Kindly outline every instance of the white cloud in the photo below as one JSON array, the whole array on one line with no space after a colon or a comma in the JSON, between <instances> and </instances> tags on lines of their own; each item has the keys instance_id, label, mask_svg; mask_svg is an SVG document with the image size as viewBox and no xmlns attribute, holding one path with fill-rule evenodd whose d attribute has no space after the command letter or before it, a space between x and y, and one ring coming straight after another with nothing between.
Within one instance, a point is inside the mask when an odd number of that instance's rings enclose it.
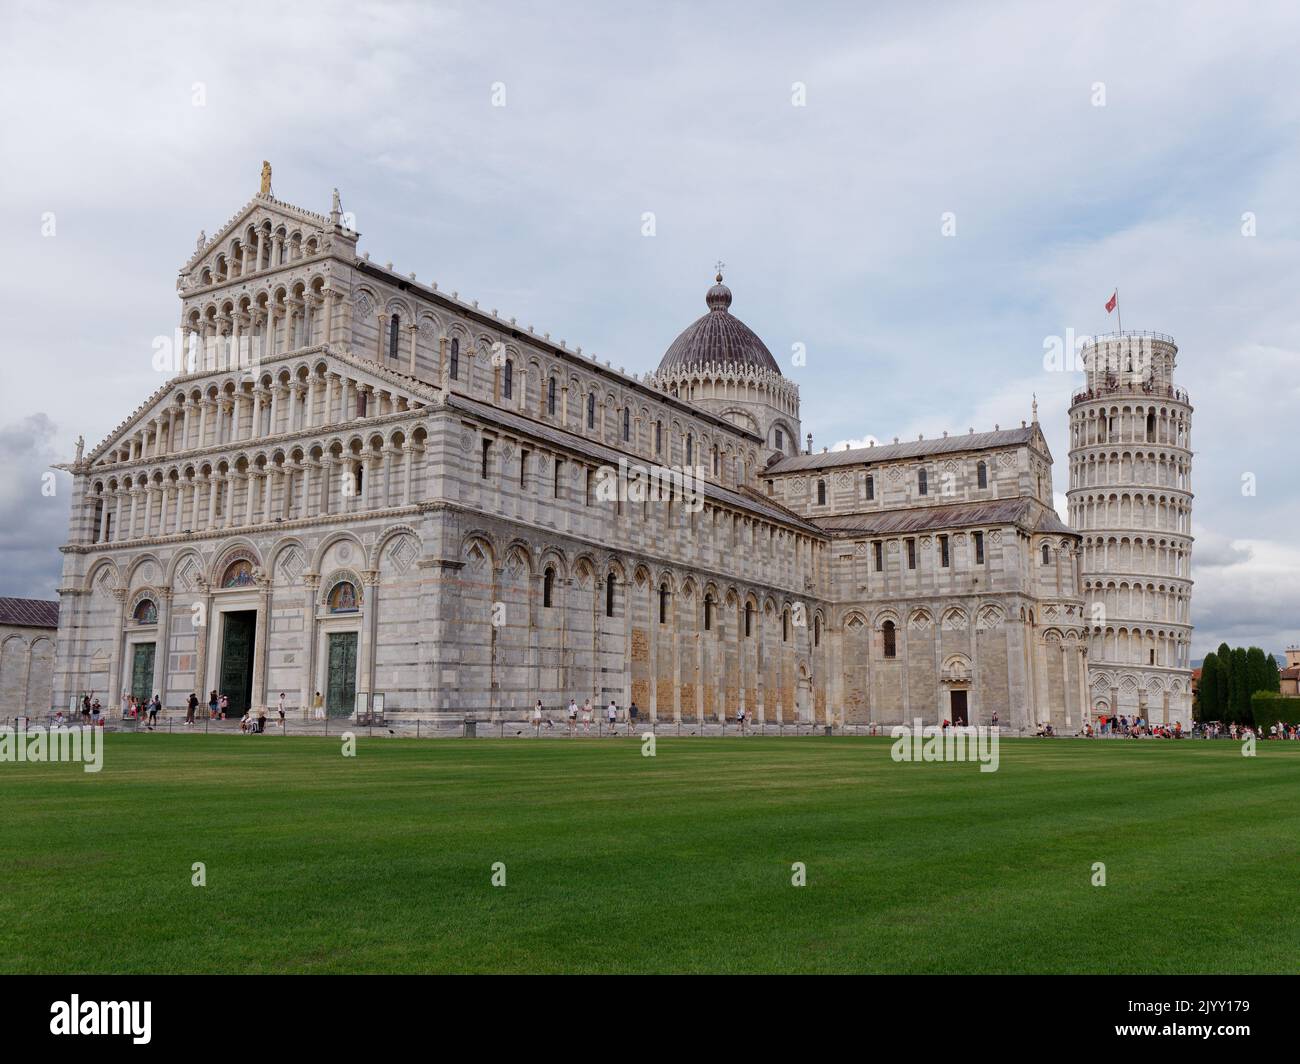
<instances>
[{"instance_id":1,"label":"white cloud","mask_svg":"<svg viewBox=\"0 0 1300 1064\"><path fill-rule=\"evenodd\" d=\"M1285 2L1252 4L1248 18L1211 4L975 5L770 11L756 20L742 7L618 10L336 2L311 6L227 3L219 20L202 7L57 5L11 2L0 52L0 89L15 105L0 128L0 206L8 242L0 267L0 305L9 341L0 422L18 423L40 409L60 428L47 445L66 458L78 433L95 443L156 386L148 344L177 323L173 277L201 228L214 233L254 191L262 158L273 161L278 196L323 211L336 184L362 231L362 249L634 370L651 369L674 336L700 312L715 258L726 258L734 312L759 332L801 390L804 431L838 445L1019 425L1037 392L1040 420L1056 460L1055 490L1066 488L1065 414L1076 375L1043 371L1043 337L1112 328L1101 303L1119 285L1125 325L1173 333L1181 343L1179 381L1193 395L1197 525L1252 555L1232 563L1204 537L1194 551L1197 621L1209 631L1256 616L1282 626L1288 604L1269 564L1300 520L1292 428L1300 394L1300 321L1292 309L1300 278L1300 229L1293 203L1300 158L1300 67L1293 61L1300 11ZM1234 605L1213 583L1223 573L1248 578L1254 600ZM18 450L20 483L48 457ZM808 85L808 107L790 106L790 83ZM640 236L640 215L654 210L658 236ZM44 211L56 213L57 237L39 235ZM792 343L806 344L807 366L790 365ZM493 83L506 84L507 107L491 107ZM1106 83L1106 107L1091 106L1093 83ZM940 216L955 213L956 236L940 235ZM1255 215L1257 236L1240 235L1245 211ZM1244 472L1256 475L1257 495L1240 494ZM206 106L192 106L194 83L204 83Z\"/></svg>"}]
</instances>

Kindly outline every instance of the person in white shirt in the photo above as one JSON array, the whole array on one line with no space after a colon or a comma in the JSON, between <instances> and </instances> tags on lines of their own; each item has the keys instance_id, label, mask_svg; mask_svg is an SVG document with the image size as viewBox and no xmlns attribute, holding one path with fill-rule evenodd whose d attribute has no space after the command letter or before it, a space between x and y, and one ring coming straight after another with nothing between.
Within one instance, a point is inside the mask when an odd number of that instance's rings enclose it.
<instances>
[{"instance_id":1,"label":"person in white shirt","mask_svg":"<svg viewBox=\"0 0 1300 1064\"><path fill-rule=\"evenodd\" d=\"M578 709L576 700L571 699L568 709L569 731L572 736L576 733Z\"/></svg>"},{"instance_id":2,"label":"person in white shirt","mask_svg":"<svg viewBox=\"0 0 1300 1064\"><path fill-rule=\"evenodd\" d=\"M616 729L617 711L615 702L611 698L607 711L607 718L611 734L612 735L616 734Z\"/></svg>"},{"instance_id":3,"label":"person in white shirt","mask_svg":"<svg viewBox=\"0 0 1300 1064\"><path fill-rule=\"evenodd\" d=\"M542 703L540 699L536 702L533 711L533 725L536 733L540 735L540 731L542 720Z\"/></svg>"},{"instance_id":4,"label":"person in white shirt","mask_svg":"<svg viewBox=\"0 0 1300 1064\"><path fill-rule=\"evenodd\" d=\"M583 711L583 720L584 734L589 734L592 721L592 708L589 698L584 704Z\"/></svg>"},{"instance_id":5,"label":"person in white shirt","mask_svg":"<svg viewBox=\"0 0 1300 1064\"><path fill-rule=\"evenodd\" d=\"M737 714L737 722L742 736L746 734L745 728L746 722L746 710L743 708L739 708Z\"/></svg>"}]
</instances>

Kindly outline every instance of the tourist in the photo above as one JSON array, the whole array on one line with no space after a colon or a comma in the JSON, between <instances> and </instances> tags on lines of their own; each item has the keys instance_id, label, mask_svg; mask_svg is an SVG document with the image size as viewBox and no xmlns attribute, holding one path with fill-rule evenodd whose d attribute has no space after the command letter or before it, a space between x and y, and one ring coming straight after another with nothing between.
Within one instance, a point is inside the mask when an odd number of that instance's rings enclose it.
<instances>
[{"instance_id":1,"label":"tourist","mask_svg":"<svg viewBox=\"0 0 1300 1064\"><path fill-rule=\"evenodd\" d=\"M195 693L191 692L187 700L187 713L185 722L187 726L192 726L195 722L195 717L198 704L198 699Z\"/></svg>"},{"instance_id":2,"label":"tourist","mask_svg":"<svg viewBox=\"0 0 1300 1064\"><path fill-rule=\"evenodd\" d=\"M589 734L592 721L592 710L590 698L584 703L583 710L583 728L585 734Z\"/></svg>"},{"instance_id":3,"label":"tourist","mask_svg":"<svg viewBox=\"0 0 1300 1064\"><path fill-rule=\"evenodd\" d=\"M737 714L737 722L741 736L746 734L745 724L746 726L746 711L743 707L738 709Z\"/></svg>"},{"instance_id":4,"label":"tourist","mask_svg":"<svg viewBox=\"0 0 1300 1064\"><path fill-rule=\"evenodd\" d=\"M161 700L159 694L155 693L152 700L149 705L148 714L148 726L150 730L154 730L159 712L161 708Z\"/></svg>"},{"instance_id":5,"label":"tourist","mask_svg":"<svg viewBox=\"0 0 1300 1064\"><path fill-rule=\"evenodd\" d=\"M999 730L999 715L996 709L992 712L991 721L991 726L994 731Z\"/></svg>"},{"instance_id":6,"label":"tourist","mask_svg":"<svg viewBox=\"0 0 1300 1064\"><path fill-rule=\"evenodd\" d=\"M223 693L219 697L219 709L220 719L224 720L228 719L229 707L229 696Z\"/></svg>"},{"instance_id":7,"label":"tourist","mask_svg":"<svg viewBox=\"0 0 1300 1064\"><path fill-rule=\"evenodd\" d=\"M219 700L217 691L215 689L211 691L208 704L210 720L216 720L218 716Z\"/></svg>"},{"instance_id":8,"label":"tourist","mask_svg":"<svg viewBox=\"0 0 1300 1064\"><path fill-rule=\"evenodd\" d=\"M278 710L279 724L283 732L285 726L285 692L280 692L278 702Z\"/></svg>"},{"instance_id":9,"label":"tourist","mask_svg":"<svg viewBox=\"0 0 1300 1064\"><path fill-rule=\"evenodd\" d=\"M240 731L247 734L251 721L251 710L246 710L240 721Z\"/></svg>"},{"instance_id":10,"label":"tourist","mask_svg":"<svg viewBox=\"0 0 1300 1064\"><path fill-rule=\"evenodd\" d=\"M265 708L260 708L255 727L255 734L265 734L266 714Z\"/></svg>"},{"instance_id":11,"label":"tourist","mask_svg":"<svg viewBox=\"0 0 1300 1064\"><path fill-rule=\"evenodd\" d=\"M317 690L314 695L313 704L313 710L315 719L320 720L325 720L325 710L321 693Z\"/></svg>"},{"instance_id":12,"label":"tourist","mask_svg":"<svg viewBox=\"0 0 1300 1064\"><path fill-rule=\"evenodd\" d=\"M535 734L540 735L543 715L543 708L541 700L539 698L534 705L532 718Z\"/></svg>"},{"instance_id":13,"label":"tourist","mask_svg":"<svg viewBox=\"0 0 1300 1064\"><path fill-rule=\"evenodd\" d=\"M571 698L568 709L569 731L571 736L576 734L578 711L576 700Z\"/></svg>"},{"instance_id":14,"label":"tourist","mask_svg":"<svg viewBox=\"0 0 1300 1064\"><path fill-rule=\"evenodd\" d=\"M616 729L617 711L615 701L611 698L607 711L607 719L611 734L616 735Z\"/></svg>"},{"instance_id":15,"label":"tourist","mask_svg":"<svg viewBox=\"0 0 1300 1064\"><path fill-rule=\"evenodd\" d=\"M89 724L91 715L91 693L84 693L81 706L81 715L83 724Z\"/></svg>"}]
</instances>

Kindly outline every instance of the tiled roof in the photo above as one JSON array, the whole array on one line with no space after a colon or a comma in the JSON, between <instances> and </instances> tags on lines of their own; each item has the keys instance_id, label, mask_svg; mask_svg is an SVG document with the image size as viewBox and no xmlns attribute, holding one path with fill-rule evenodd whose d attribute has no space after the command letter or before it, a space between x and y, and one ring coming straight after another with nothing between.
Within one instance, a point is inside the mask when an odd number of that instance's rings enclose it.
<instances>
[{"instance_id":1,"label":"tiled roof","mask_svg":"<svg viewBox=\"0 0 1300 1064\"><path fill-rule=\"evenodd\" d=\"M815 519L818 525L834 535L885 535L927 531L936 529L1014 524L1029 528L1033 510L1040 506L1032 500L1024 497L991 502L946 505L884 510L878 513L864 513L829 516ZM1044 509L1032 526L1035 531L1074 534L1053 512Z\"/></svg>"},{"instance_id":2,"label":"tiled roof","mask_svg":"<svg viewBox=\"0 0 1300 1064\"><path fill-rule=\"evenodd\" d=\"M625 453L587 438L456 393L449 396L449 405L472 413L484 419L571 451L584 453L595 461L616 466L622 456L631 464L645 461L639 456ZM706 498L759 514L777 523L796 526L811 535L819 535L822 530L808 520L748 490L736 491L706 480L701 487Z\"/></svg>"},{"instance_id":3,"label":"tiled roof","mask_svg":"<svg viewBox=\"0 0 1300 1064\"><path fill-rule=\"evenodd\" d=\"M764 475L781 474L803 470L818 469L958 452L982 450L1030 443L1036 430L1034 426L1019 428L860 448L785 457L763 470Z\"/></svg>"},{"instance_id":4,"label":"tiled roof","mask_svg":"<svg viewBox=\"0 0 1300 1064\"><path fill-rule=\"evenodd\" d=\"M0 624L31 627L58 628L59 601L18 598L0 597Z\"/></svg>"},{"instance_id":5,"label":"tiled roof","mask_svg":"<svg viewBox=\"0 0 1300 1064\"><path fill-rule=\"evenodd\" d=\"M731 314L728 309L732 300L731 292L722 282L719 272L718 281L705 296L709 311L690 325L674 340L661 360L657 374L670 374L676 369L694 366L734 367L738 369L752 367L780 375L779 366L764 343L748 326Z\"/></svg>"}]
</instances>

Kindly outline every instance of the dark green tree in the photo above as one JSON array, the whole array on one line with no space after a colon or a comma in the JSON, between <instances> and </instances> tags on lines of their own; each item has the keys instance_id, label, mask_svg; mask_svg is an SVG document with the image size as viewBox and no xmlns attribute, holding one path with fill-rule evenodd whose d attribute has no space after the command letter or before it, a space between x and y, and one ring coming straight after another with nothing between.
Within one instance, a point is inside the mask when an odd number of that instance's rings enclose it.
<instances>
[{"instance_id":1,"label":"dark green tree","mask_svg":"<svg viewBox=\"0 0 1300 1064\"><path fill-rule=\"evenodd\" d=\"M1250 693L1268 689L1269 678L1268 674L1267 657L1261 648L1253 646L1247 649L1248 677L1249 689Z\"/></svg>"},{"instance_id":2,"label":"dark green tree","mask_svg":"<svg viewBox=\"0 0 1300 1064\"><path fill-rule=\"evenodd\" d=\"M1219 696L1220 666L1216 652L1210 652L1204 658L1198 687L1199 719L1203 721L1222 720L1222 703Z\"/></svg>"},{"instance_id":3,"label":"dark green tree","mask_svg":"<svg viewBox=\"0 0 1300 1064\"><path fill-rule=\"evenodd\" d=\"M1250 682L1248 653L1246 648L1238 647L1231 650L1232 672L1230 691L1230 699L1235 720L1240 724L1249 724L1253 722L1250 704Z\"/></svg>"},{"instance_id":4,"label":"dark green tree","mask_svg":"<svg viewBox=\"0 0 1300 1064\"><path fill-rule=\"evenodd\" d=\"M1225 642L1221 643L1216 653L1218 665L1217 691L1216 696L1219 708L1220 719L1226 723L1234 719L1231 714L1231 700L1230 696L1231 686L1232 662L1231 649Z\"/></svg>"},{"instance_id":5,"label":"dark green tree","mask_svg":"<svg viewBox=\"0 0 1300 1064\"><path fill-rule=\"evenodd\" d=\"M1267 679L1267 686L1263 689L1276 693L1280 693L1280 670L1275 655L1269 654L1266 657Z\"/></svg>"}]
</instances>

